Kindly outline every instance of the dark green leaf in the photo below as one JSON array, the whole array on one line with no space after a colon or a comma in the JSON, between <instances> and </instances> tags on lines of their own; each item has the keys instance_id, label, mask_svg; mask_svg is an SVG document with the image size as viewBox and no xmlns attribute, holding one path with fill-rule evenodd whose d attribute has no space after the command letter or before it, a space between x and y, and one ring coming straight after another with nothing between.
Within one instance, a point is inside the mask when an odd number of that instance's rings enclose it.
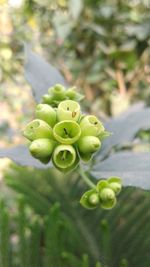
<instances>
[{"instance_id":1,"label":"dark green leaf","mask_svg":"<svg viewBox=\"0 0 150 267\"><path fill-rule=\"evenodd\" d=\"M121 147L121 146L130 144L133 140L138 131L142 129L149 129L150 127L150 108L145 108L140 105L141 106L137 106L131 108L131 110L116 118L109 120L105 125L106 130L107 130L112 133L112 135L106 139L104 141L102 147L98 156L98 160L103 158L110 152L113 147ZM137 109L139 107L138 111Z\"/></svg>"},{"instance_id":2,"label":"dark green leaf","mask_svg":"<svg viewBox=\"0 0 150 267\"><path fill-rule=\"evenodd\" d=\"M123 152L119 152L114 154L102 162L98 162L93 168L91 172L91 173L94 177L98 179L103 178L107 178L111 176L117 176L122 178L123 180L123 185L126 186L133 186L142 188L148 190L150 189L150 153L145 153Z\"/></svg>"},{"instance_id":3,"label":"dark green leaf","mask_svg":"<svg viewBox=\"0 0 150 267\"><path fill-rule=\"evenodd\" d=\"M47 168L52 166L50 165L45 165L41 163L37 160L33 158L30 154L27 146L22 145L18 145L18 146L7 148L0 149L0 158L9 158L16 163L23 166L30 166L38 168Z\"/></svg>"},{"instance_id":4,"label":"dark green leaf","mask_svg":"<svg viewBox=\"0 0 150 267\"><path fill-rule=\"evenodd\" d=\"M26 57L25 70L25 77L30 84L32 88L33 95L38 103L40 101L42 96L47 93L48 88L58 83L65 85L66 84L64 79L60 72L41 57L30 49L28 45L25 45L25 53Z\"/></svg>"}]
</instances>

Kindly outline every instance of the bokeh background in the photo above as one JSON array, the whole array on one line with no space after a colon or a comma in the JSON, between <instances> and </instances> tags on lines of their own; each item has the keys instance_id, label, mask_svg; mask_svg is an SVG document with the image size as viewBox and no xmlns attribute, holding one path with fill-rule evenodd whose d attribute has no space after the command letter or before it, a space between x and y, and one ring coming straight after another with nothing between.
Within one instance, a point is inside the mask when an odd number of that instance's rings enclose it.
<instances>
[{"instance_id":1,"label":"bokeh background","mask_svg":"<svg viewBox=\"0 0 150 267\"><path fill-rule=\"evenodd\" d=\"M0 147L7 147L24 142L20 131L26 123L33 118L35 105L30 88L24 77L24 55L23 46L25 42L61 71L70 85L74 85L87 96L84 102L85 109L105 120L112 116L117 116L121 113L126 111L130 106L140 102L150 105L150 0L82 0L0 0L0 138ZM141 190L131 189L124 190L117 208L111 213L100 211L90 214L82 209L76 201L80 196L83 186L76 174L72 176L72 180L63 180L61 175L53 171L39 171L29 168L24 168L11 165L9 160L0 160L0 196L1 202L0 217L0 234L0 262L2 267L53 266L60 267L112 267L150 267L150 257L149 253L150 241L149 233L150 229L150 221L149 206L150 200L149 193ZM141 134L145 144L144 150L150 150L150 133L148 131Z\"/></svg>"}]
</instances>

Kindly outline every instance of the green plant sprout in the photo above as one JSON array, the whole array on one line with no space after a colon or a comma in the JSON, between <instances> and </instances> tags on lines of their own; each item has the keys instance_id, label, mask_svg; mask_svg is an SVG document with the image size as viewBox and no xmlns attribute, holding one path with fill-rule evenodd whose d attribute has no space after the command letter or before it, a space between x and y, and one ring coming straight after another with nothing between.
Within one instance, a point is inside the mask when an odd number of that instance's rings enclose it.
<instances>
[{"instance_id":1,"label":"green plant sprout","mask_svg":"<svg viewBox=\"0 0 150 267\"><path fill-rule=\"evenodd\" d=\"M48 90L48 94L44 95L41 103L36 106L35 114L36 119L27 124L22 134L30 141L29 150L33 157L39 160L43 163L46 164L52 161L53 165L61 172L66 173L73 170L79 166L79 172L81 176L91 189L84 193L80 200L81 205L89 209L93 209L99 206L104 209L110 209L114 207L116 203L116 195L121 191L121 179L117 177L112 177L107 180L101 180L95 185L86 174L80 162L88 164L96 152L101 149L101 144L104 138L108 137L110 133L106 131L101 121L95 116L82 114L79 102L84 98L84 96L76 92L75 88L69 88L67 91L61 84L57 84Z\"/></svg>"}]
</instances>

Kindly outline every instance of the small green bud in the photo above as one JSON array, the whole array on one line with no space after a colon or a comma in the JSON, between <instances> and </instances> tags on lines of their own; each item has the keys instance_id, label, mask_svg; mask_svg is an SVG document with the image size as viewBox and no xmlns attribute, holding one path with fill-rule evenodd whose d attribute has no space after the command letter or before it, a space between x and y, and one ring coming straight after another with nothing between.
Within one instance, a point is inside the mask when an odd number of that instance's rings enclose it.
<instances>
[{"instance_id":1,"label":"small green bud","mask_svg":"<svg viewBox=\"0 0 150 267\"><path fill-rule=\"evenodd\" d=\"M89 203L92 205L97 205L99 202L99 197L97 193L94 193L90 195L89 198Z\"/></svg>"},{"instance_id":2,"label":"small green bud","mask_svg":"<svg viewBox=\"0 0 150 267\"><path fill-rule=\"evenodd\" d=\"M78 120L80 116L80 105L76 102L72 100L67 100L60 102L60 103L57 110L57 117L59 121L68 120L78 121Z\"/></svg>"},{"instance_id":3,"label":"small green bud","mask_svg":"<svg viewBox=\"0 0 150 267\"><path fill-rule=\"evenodd\" d=\"M48 91L51 96L52 96L54 100L61 101L65 99L65 89L62 85L58 84L56 84L56 85L50 88L49 89Z\"/></svg>"},{"instance_id":4,"label":"small green bud","mask_svg":"<svg viewBox=\"0 0 150 267\"><path fill-rule=\"evenodd\" d=\"M81 121L80 124L81 132L81 136L94 136L98 137L103 130L104 132L104 127L100 121L94 116L92 115L87 115L89 116L85 116Z\"/></svg>"},{"instance_id":5,"label":"small green bud","mask_svg":"<svg viewBox=\"0 0 150 267\"><path fill-rule=\"evenodd\" d=\"M116 204L116 199L115 194L113 190L109 188L105 188L101 190L99 194L101 207L104 209L112 209Z\"/></svg>"},{"instance_id":6,"label":"small green bud","mask_svg":"<svg viewBox=\"0 0 150 267\"><path fill-rule=\"evenodd\" d=\"M50 106L53 102L53 97L48 94L44 94L46 95L43 95L42 99L42 103L49 104Z\"/></svg>"},{"instance_id":7,"label":"small green bud","mask_svg":"<svg viewBox=\"0 0 150 267\"><path fill-rule=\"evenodd\" d=\"M86 191L82 196L80 200L80 204L84 207L88 209L93 209L97 207L100 201L99 198L98 194L95 189L91 189L91 190Z\"/></svg>"},{"instance_id":8,"label":"small green bud","mask_svg":"<svg viewBox=\"0 0 150 267\"><path fill-rule=\"evenodd\" d=\"M78 101L76 102L83 100L84 99L84 95L81 94L76 91L76 87L71 87L73 88L69 88L66 92L66 97L71 100Z\"/></svg>"},{"instance_id":9,"label":"small green bud","mask_svg":"<svg viewBox=\"0 0 150 267\"><path fill-rule=\"evenodd\" d=\"M120 178L118 177L110 177L108 180L109 185L109 189L110 187L114 192L117 196L120 192L122 187L122 182Z\"/></svg>"},{"instance_id":10,"label":"small green bud","mask_svg":"<svg viewBox=\"0 0 150 267\"><path fill-rule=\"evenodd\" d=\"M37 139L33 141L30 146L29 149L32 155L36 158L45 158L50 157L53 151L55 146L56 146L56 142L52 140L48 139Z\"/></svg>"},{"instance_id":11,"label":"small green bud","mask_svg":"<svg viewBox=\"0 0 150 267\"><path fill-rule=\"evenodd\" d=\"M65 120L67 121L62 121L58 123L54 126L53 131L54 136L57 141L63 144L72 144L76 142L79 139L81 132L79 125L74 121L70 120Z\"/></svg>"},{"instance_id":12,"label":"small green bud","mask_svg":"<svg viewBox=\"0 0 150 267\"><path fill-rule=\"evenodd\" d=\"M53 138L53 133L51 128L47 123L42 120L41 120L38 119L34 120L29 123L28 123L23 132L23 135L28 139L31 141L36 140L34 139L45 138Z\"/></svg>"},{"instance_id":13,"label":"small green bud","mask_svg":"<svg viewBox=\"0 0 150 267\"><path fill-rule=\"evenodd\" d=\"M107 180L102 180L104 179L100 180L97 184L96 188L99 193L102 189L110 187L109 186L109 184Z\"/></svg>"},{"instance_id":14,"label":"small green bud","mask_svg":"<svg viewBox=\"0 0 150 267\"><path fill-rule=\"evenodd\" d=\"M101 141L108 137L112 135L113 134L105 130L103 131L102 131L98 137Z\"/></svg>"},{"instance_id":15,"label":"small green bud","mask_svg":"<svg viewBox=\"0 0 150 267\"><path fill-rule=\"evenodd\" d=\"M113 182L111 183L110 184L110 188L113 190L116 195L118 195L120 193L121 189L121 184Z\"/></svg>"},{"instance_id":16,"label":"small green bud","mask_svg":"<svg viewBox=\"0 0 150 267\"><path fill-rule=\"evenodd\" d=\"M56 111L50 106L46 104L39 104L38 106L37 104L36 111L36 116L37 118L42 120L46 122L52 127L56 124Z\"/></svg>"},{"instance_id":17,"label":"small green bud","mask_svg":"<svg viewBox=\"0 0 150 267\"><path fill-rule=\"evenodd\" d=\"M81 101L86 97L82 94L78 93L77 92L76 97L74 100L78 102L79 101Z\"/></svg>"},{"instance_id":18,"label":"small green bud","mask_svg":"<svg viewBox=\"0 0 150 267\"><path fill-rule=\"evenodd\" d=\"M71 167L75 162L77 155L75 150L73 146L69 145L58 145L55 149L53 153L53 161L54 165L58 168L65 169Z\"/></svg>"},{"instance_id":19,"label":"small green bud","mask_svg":"<svg viewBox=\"0 0 150 267\"><path fill-rule=\"evenodd\" d=\"M66 89L66 96L71 100L75 100L77 92L75 91L75 87L71 88L70 87L67 91Z\"/></svg>"},{"instance_id":20,"label":"small green bud","mask_svg":"<svg viewBox=\"0 0 150 267\"><path fill-rule=\"evenodd\" d=\"M97 137L93 136L83 136L85 137L81 137L77 142L77 145L80 152L84 154L84 153L86 154L93 153L100 149L101 145L101 143L99 139Z\"/></svg>"},{"instance_id":21,"label":"small green bud","mask_svg":"<svg viewBox=\"0 0 150 267\"><path fill-rule=\"evenodd\" d=\"M109 201L110 199L110 201L115 198L115 195L112 189L108 188L105 188L100 191L100 196L101 200L105 202L105 201Z\"/></svg>"}]
</instances>

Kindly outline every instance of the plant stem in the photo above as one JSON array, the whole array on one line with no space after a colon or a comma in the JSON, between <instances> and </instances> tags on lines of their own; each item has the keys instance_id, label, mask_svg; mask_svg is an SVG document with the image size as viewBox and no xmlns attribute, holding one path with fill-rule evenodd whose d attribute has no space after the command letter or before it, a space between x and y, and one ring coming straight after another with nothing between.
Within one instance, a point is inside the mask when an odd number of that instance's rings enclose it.
<instances>
[{"instance_id":1,"label":"plant stem","mask_svg":"<svg viewBox=\"0 0 150 267\"><path fill-rule=\"evenodd\" d=\"M126 95L126 87L123 74L122 70L118 69L116 71L116 79L118 84L119 90L121 95L124 96Z\"/></svg>"},{"instance_id":2,"label":"plant stem","mask_svg":"<svg viewBox=\"0 0 150 267\"><path fill-rule=\"evenodd\" d=\"M91 188L95 188L95 185L89 178L86 174L82 166L80 164L79 166L79 173L86 184Z\"/></svg>"}]
</instances>

